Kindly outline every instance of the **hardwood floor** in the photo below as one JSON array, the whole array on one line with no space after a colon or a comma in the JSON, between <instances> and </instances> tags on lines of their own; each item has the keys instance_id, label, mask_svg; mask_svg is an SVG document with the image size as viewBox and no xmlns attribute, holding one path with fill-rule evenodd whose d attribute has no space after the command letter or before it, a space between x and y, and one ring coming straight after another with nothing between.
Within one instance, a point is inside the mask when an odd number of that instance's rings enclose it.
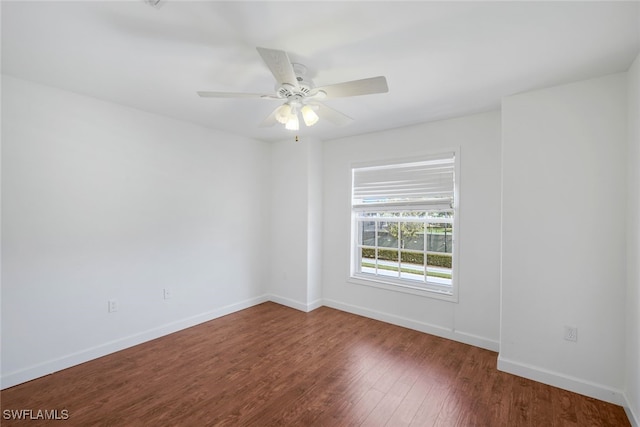
<instances>
[{"instance_id":1,"label":"hardwood floor","mask_svg":"<svg viewBox=\"0 0 640 427\"><path fill-rule=\"evenodd\" d=\"M99 359L5 390L1 392L2 425L152 426L272 426L557 426L630 426L623 408L497 371L496 353L324 307L307 314L274 303L265 303ZM30 417L38 417L38 410L57 411L58 418L68 414L67 421L7 420L7 410L32 410Z\"/></svg>"}]
</instances>

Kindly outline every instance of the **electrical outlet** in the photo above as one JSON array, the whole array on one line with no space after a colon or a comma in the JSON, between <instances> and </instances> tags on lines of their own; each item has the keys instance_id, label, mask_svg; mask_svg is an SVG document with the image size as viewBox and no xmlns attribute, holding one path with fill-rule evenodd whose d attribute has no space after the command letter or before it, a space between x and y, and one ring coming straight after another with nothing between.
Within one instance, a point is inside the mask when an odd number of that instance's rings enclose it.
<instances>
[{"instance_id":1,"label":"electrical outlet","mask_svg":"<svg viewBox=\"0 0 640 427\"><path fill-rule=\"evenodd\" d=\"M575 327L565 326L564 329L564 339L568 341L577 342L578 332L577 328Z\"/></svg>"},{"instance_id":2,"label":"electrical outlet","mask_svg":"<svg viewBox=\"0 0 640 427\"><path fill-rule=\"evenodd\" d=\"M117 302L116 300L109 300L108 303L108 312L111 313L116 312L118 311L118 307Z\"/></svg>"},{"instance_id":3,"label":"electrical outlet","mask_svg":"<svg viewBox=\"0 0 640 427\"><path fill-rule=\"evenodd\" d=\"M164 288L163 292L164 298L165 300L170 299L171 299L172 295L172 293L170 289L168 288Z\"/></svg>"}]
</instances>

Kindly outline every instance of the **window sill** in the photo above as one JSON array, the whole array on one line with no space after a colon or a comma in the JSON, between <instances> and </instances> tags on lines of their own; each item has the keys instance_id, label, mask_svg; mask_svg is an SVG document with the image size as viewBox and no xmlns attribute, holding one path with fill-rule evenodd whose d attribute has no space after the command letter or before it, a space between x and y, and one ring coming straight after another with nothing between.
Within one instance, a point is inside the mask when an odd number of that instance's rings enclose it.
<instances>
[{"instance_id":1,"label":"window sill","mask_svg":"<svg viewBox=\"0 0 640 427\"><path fill-rule=\"evenodd\" d=\"M422 287L418 285L414 286L409 283L404 283L380 279L379 277L360 274L349 276L348 282L353 284L367 286L397 292L410 294L428 298L436 299L456 303L458 302L457 296L450 290L441 290L434 286L432 288Z\"/></svg>"}]
</instances>

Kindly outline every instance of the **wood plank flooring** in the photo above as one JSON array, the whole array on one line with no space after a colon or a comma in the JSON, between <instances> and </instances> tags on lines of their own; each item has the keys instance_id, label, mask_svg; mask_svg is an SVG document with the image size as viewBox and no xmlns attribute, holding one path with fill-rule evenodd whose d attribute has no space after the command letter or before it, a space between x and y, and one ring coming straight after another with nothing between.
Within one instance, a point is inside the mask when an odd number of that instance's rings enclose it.
<instances>
[{"instance_id":1,"label":"wood plank flooring","mask_svg":"<svg viewBox=\"0 0 640 427\"><path fill-rule=\"evenodd\" d=\"M498 426L630 426L621 407L496 371L496 353L324 307L307 314L273 303L265 303L0 392L3 425L139 426ZM68 420L6 420L7 410L32 410L31 419L38 416L37 410L57 410L59 418L67 410Z\"/></svg>"}]
</instances>

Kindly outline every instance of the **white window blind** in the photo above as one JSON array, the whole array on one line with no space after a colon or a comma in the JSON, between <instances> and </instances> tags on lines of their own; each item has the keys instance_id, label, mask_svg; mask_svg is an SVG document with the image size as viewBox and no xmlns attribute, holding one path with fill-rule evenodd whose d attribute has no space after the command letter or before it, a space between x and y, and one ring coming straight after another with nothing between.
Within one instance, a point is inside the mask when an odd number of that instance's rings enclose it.
<instances>
[{"instance_id":1,"label":"white window blind","mask_svg":"<svg viewBox=\"0 0 640 427\"><path fill-rule=\"evenodd\" d=\"M353 188L352 199L353 208L357 210L367 210L371 208L378 210L387 208L392 209L400 206L413 207L423 206L429 209L451 209L454 201L455 159L455 153L449 152L424 158L419 161L402 163L390 165L356 167L352 169Z\"/></svg>"}]
</instances>

